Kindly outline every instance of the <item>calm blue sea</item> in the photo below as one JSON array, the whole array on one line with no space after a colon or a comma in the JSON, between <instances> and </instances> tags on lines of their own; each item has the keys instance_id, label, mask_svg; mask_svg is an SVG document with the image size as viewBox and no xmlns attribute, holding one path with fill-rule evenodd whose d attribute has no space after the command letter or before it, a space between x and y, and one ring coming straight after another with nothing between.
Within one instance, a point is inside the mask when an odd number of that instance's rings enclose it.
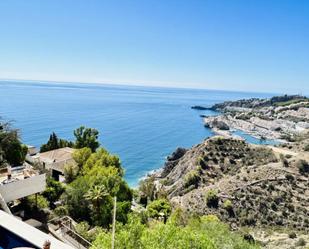
<instances>
[{"instance_id":1,"label":"calm blue sea","mask_svg":"<svg viewBox=\"0 0 309 249\"><path fill-rule=\"evenodd\" d=\"M166 157L178 147L189 147L212 135L210 131L203 126L200 114L213 115L217 114L210 111L199 111L189 108L193 105L211 106L212 104L228 100L256 97L269 97L273 94L250 93L206 90L129 86L71 83L6 82L2 81L0 85L0 116L4 119L14 121L14 126L20 129L23 142L27 144L38 146L46 142L51 132L55 132L60 138L73 139L73 130L82 125L99 129L101 144L110 151L120 156L122 164L126 171L126 178L131 186L136 186L138 180L148 172L162 166Z\"/></svg>"}]
</instances>

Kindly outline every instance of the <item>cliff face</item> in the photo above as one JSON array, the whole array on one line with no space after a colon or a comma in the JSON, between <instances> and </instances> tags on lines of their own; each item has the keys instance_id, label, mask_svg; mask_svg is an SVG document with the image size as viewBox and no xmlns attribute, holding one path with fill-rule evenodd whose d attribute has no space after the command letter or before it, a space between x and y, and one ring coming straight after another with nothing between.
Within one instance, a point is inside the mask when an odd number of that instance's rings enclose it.
<instances>
[{"instance_id":1,"label":"cliff face","mask_svg":"<svg viewBox=\"0 0 309 249\"><path fill-rule=\"evenodd\" d=\"M309 185L308 172L300 170L300 164L308 165L309 157L304 145L309 143L308 137L297 144L286 147L274 147L251 145L239 139L225 138L217 136L209 139L189 150L176 153L177 157L171 157L161 173L156 175L156 181L159 191L164 190L174 207L180 207L191 212L202 214L215 214L233 226L270 225L289 227L296 229L309 231Z\"/></svg>"},{"instance_id":2,"label":"cliff face","mask_svg":"<svg viewBox=\"0 0 309 249\"><path fill-rule=\"evenodd\" d=\"M212 116L204 118L204 123L206 127L212 128L215 133L232 136L231 130L240 130L259 138L265 138L291 142L296 140L298 136L306 133L309 129L309 99L298 95L292 96L280 96L269 99L255 99L232 101L214 105L212 109L221 111L221 115L214 117ZM222 132L223 129L226 132Z\"/></svg>"}]
</instances>

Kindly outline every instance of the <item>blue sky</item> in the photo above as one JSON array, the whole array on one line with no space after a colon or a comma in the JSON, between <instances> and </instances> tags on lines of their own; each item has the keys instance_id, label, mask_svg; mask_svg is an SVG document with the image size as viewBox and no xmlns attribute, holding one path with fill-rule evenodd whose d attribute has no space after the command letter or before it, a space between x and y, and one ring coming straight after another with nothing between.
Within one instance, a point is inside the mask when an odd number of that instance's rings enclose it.
<instances>
[{"instance_id":1,"label":"blue sky","mask_svg":"<svg viewBox=\"0 0 309 249\"><path fill-rule=\"evenodd\" d=\"M169 86L288 93L309 93L309 1L303 0L212 0L163 0L123 1L111 0L107 1L49 0L2 0L0 4L0 79L15 79L113 83L141 85Z\"/></svg>"}]
</instances>

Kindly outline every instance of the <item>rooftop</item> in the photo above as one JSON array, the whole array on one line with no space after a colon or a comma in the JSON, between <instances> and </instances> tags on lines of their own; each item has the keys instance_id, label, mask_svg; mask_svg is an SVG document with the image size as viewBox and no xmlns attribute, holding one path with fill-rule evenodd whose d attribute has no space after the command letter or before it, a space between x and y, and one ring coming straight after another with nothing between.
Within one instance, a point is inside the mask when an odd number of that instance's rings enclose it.
<instances>
[{"instance_id":1,"label":"rooftop","mask_svg":"<svg viewBox=\"0 0 309 249\"><path fill-rule=\"evenodd\" d=\"M65 147L66 148L62 148L49 151L37 154L37 155L33 157L38 158L42 161L49 163L64 161L72 159L72 155L74 151L74 149L73 148Z\"/></svg>"}]
</instances>

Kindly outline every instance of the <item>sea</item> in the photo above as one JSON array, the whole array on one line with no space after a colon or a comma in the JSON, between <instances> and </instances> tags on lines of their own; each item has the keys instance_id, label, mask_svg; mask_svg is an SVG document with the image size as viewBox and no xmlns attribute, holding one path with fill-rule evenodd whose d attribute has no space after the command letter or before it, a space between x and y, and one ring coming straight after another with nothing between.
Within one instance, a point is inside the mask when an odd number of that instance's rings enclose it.
<instances>
[{"instance_id":1,"label":"sea","mask_svg":"<svg viewBox=\"0 0 309 249\"><path fill-rule=\"evenodd\" d=\"M191 109L191 106L198 105L209 107L218 102L256 97L270 97L275 94L197 89L154 87L80 83L0 81L0 116L3 120L12 121L12 125L20 130L21 139L25 144L35 146L39 148L42 143L46 143L50 134L54 132L61 138L74 140L73 130L83 125L89 127L96 128L100 133L99 139L102 146L112 153L119 156L125 171L125 177L130 186L135 187L146 174L163 166L166 158L178 147L189 148L201 142L208 137L213 135L209 129L204 127L201 115L219 115L213 111ZM257 144L259 140L245 134L238 133L250 142Z\"/></svg>"}]
</instances>

